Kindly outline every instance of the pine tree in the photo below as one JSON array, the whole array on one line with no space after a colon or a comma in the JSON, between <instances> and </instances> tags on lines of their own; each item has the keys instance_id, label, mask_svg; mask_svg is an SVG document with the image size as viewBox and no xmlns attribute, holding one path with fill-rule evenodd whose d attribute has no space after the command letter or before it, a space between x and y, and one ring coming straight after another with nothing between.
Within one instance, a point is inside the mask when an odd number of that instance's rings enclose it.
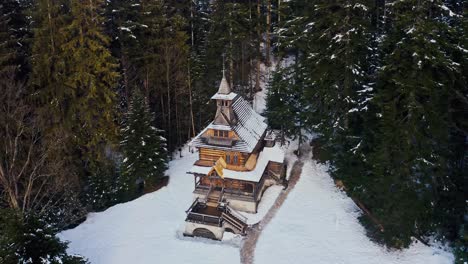
<instances>
[{"instance_id":1,"label":"pine tree","mask_svg":"<svg viewBox=\"0 0 468 264\"><path fill-rule=\"evenodd\" d=\"M109 38L103 33L102 22L102 1L77 1L71 1L71 21L64 29L65 40L60 47L66 67L65 75L63 81L64 90L70 91L70 97L64 112L66 124L72 128L76 142L85 156L102 159L103 146L115 139L117 130L115 123L115 91L118 75L116 71L117 65L108 48Z\"/></svg>"},{"instance_id":2,"label":"pine tree","mask_svg":"<svg viewBox=\"0 0 468 264\"><path fill-rule=\"evenodd\" d=\"M9 209L0 209L0 262L4 264L48 263L55 264L84 264L89 262L79 256L71 256L66 253L67 244L59 240L55 235L57 230L55 230L43 220L34 215L23 215Z\"/></svg>"},{"instance_id":3,"label":"pine tree","mask_svg":"<svg viewBox=\"0 0 468 264\"><path fill-rule=\"evenodd\" d=\"M126 116L125 126L122 130L122 137L121 146L124 157L122 165L122 172L128 183L130 195L135 195L137 187L136 184L144 183L145 187L150 187L155 185L161 181L167 168L168 153L166 147L166 140L161 135L163 131L158 129L154 126L154 119L147 103L139 92L135 92L132 97L129 108L129 112Z\"/></svg>"},{"instance_id":4,"label":"pine tree","mask_svg":"<svg viewBox=\"0 0 468 264\"><path fill-rule=\"evenodd\" d=\"M101 163L101 166L92 170L92 174L87 178L87 182L84 191L84 203L94 211L99 211L105 209L118 203L126 201L126 194L129 189L128 183L125 178L119 170L116 170L115 166L103 166Z\"/></svg>"},{"instance_id":5,"label":"pine tree","mask_svg":"<svg viewBox=\"0 0 468 264\"><path fill-rule=\"evenodd\" d=\"M43 117L44 127L52 130L64 123L67 103L73 95L73 91L63 86L63 77L65 73L65 63L63 54L60 47L66 41L61 33L69 19L68 12L68 7L63 0L41 0L36 3L33 15L35 23L34 26L34 35L32 47L32 57L31 61L32 69L30 84L34 92L33 97L39 112Z\"/></svg>"},{"instance_id":6,"label":"pine tree","mask_svg":"<svg viewBox=\"0 0 468 264\"><path fill-rule=\"evenodd\" d=\"M107 1L105 12L106 24L106 32L110 38L110 45L113 56L119 58L120 67L119 68L121 77L120 79L118 91L121 111L125 113L131 92L131 88L139 85L137 75L138 71L135 64L135 58L138 58L142 50L138 47L139 43L136 35L142 26L144 29L148 25L142 25L138 23L140 9L142 8L139 0L113 0L111 1Z\"/></svg>"},{"instance_id":7,"label":"pine tree","mask_svg":"<svg viewBox=\"0 0 468 264\"><path fill-rule=\"evenodd\" d=\"M309 130L306 124L310 123L310 108L303 94L303 77L299 68L295 65L282 68L280 66L273 74L269 86L267 97L267 107L265 114L271 127L281 131L282 140L284 141L286 136L294 139L298 139L300 143L306 140L302 133Z\"/></svg>"},{"instance_id":8,"label":"pine tree","mask_svg":"<svg viewBox=\"0 0 468 264\"><path fill-rule=\"evenodd\" d=\"M17 1L9 0L5 0L0 3L0 72L15 70L18 79L24 79L29 70L26 60L28 53L28 46L26 41L28 33L28 22L24 13L25 4Z\"/></svg>"},{"instance_id":9,"label":"pine tree","mask_svg":"<svg viewBox=\"0 0 468 264\"><path fill-rule=\"evenodd\" d=\"M377 217L383 221L385 228L383 239L396 247L407 246L411 241L410 236L424 237L435 230L434 211L441 196L455 188L447 178L449 149L450 103L448 99L454 82L461 73L460 66L450 56L450 30L443 18L446 12L442 1L423 2L417 1L397 1L392 5L393 27L385 43L387 50L383 68L379 75L378 92L376 96L376 104L380 109L382 116L379 121L378 142L373 162L375 167L373 181L369 182L368 195L373 210Z\"/></svg>"}]
</instances>

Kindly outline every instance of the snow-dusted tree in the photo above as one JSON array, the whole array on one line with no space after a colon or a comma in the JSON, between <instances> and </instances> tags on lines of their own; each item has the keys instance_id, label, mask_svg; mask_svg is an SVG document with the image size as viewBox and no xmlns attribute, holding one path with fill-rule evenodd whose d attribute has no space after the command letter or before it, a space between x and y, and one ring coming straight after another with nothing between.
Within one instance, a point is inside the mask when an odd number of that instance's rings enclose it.
<instances>
[{"instance_id":1,"label":"snow-dusted tree","mask_svg":"<svg viewBox=\"0 0 468 264\"><path fill-rule=\"evenodd\" d=\"M379 77L375 102L381 115L373 160L374 169L372 180L367 183L367 197L377 217L383 221L385 228L384 239L395 246L407 246L411 241L411 237L431 234L439 224L435 219L435 213L446 206L463 206L456 196L461 193L457 185L459 175L453 177L448 160L452 157L450 146L451 134L455 129L456 123L454 119L462 101L466 108L466 100L459 96L467 91L458 84L466 82L463 77L460 59L452 55L460 48L459 41L454 40L453 30L447 22L449 17L456 16L441 0L429 1L407 0L409 1L393 1L390 9L393 25L384 44L386 54ZM444 196L453 196L449 203L440 204ZM446 208L452 213L442 215L455 215L454 208ZM447 217L442 217L443 221L447 221ZM463 144L463 139L456 144Z\"/></svg>"},{"instance_id":2,"label":"snow-dusted tree","mask_svg":"<svg viewBox=\"0 0 468 264\"><path fill-rule=\"evenodd\" d=\"M100 164L99 168L93 168L91 175L87 177L87 183L84 192L84 201L89 210L97 211L102 210L120 202L125 201L125 194L128 190L129 186L125 176L115 170L115 166Z\"/></svg>"},{"instance_id":3,"label":"snow-dusted tree","mask_svg":"<svg viewBox=\"0 0 468 264\"><path fill-rule=\"evenodd\" d=\"M285 136L289 137L293 139L298 139L300 143L306 140L303 132L308 129L307 124L310 123L310 104L305 99L303 85L303 73L298 65L291 65L283 68L279 67L273 74L269 84L267 99L267 108L265 112L269 125L273 128L281 130L282 141Z\"/></svg>"},{"instance_id":4,"label":"snow-dusted tree","mask_svg":"<svg viewBox=\"0 0 468 264\"><path fill-rule=\"evenodd\" d=\"M168 155L166 147L166 139L161 135L164 131L157 129L154 125L154 119L146 101L139 91L135 90L130 102L129 111L126 116L125 125L122 131L123 140L121 142L122 151L124 155L124 159L122 165L122 172L129 184L130 195L135 191L138 185L144 184L146 186L151 186L156 184L164 177L164 173L167 168Z\"/></svg>"},{"instance_id":5,"label":"snow-dusted tree","mask_svg":"<svg viewBox=\"0 0 468 264\"><path fill-rule=\"evenodd\" d=\"M49 224L42 219L32 214L21 214L20 212L10 209L0 209L0 263L5 264L18 264L39 263L62 264L84 264L89 262L79 256L68 255L66 251L67 247L67 243L61 241L55 235L57 231Z\"/></svg>"}]
</instances>

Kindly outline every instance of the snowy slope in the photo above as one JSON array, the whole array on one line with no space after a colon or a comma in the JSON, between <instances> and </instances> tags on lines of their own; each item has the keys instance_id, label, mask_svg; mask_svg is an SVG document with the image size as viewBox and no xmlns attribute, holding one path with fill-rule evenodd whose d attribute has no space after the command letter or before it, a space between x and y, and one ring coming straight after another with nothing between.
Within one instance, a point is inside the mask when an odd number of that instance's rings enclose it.
<instances>
[{"instance_id":1,"label":"snowy slope","mask_svg":"<svg viewBox=\"0 0 468 264\"><path fill-rule=\"evenodd\" d=\"M327 167L309 159L305 162L300 180L276 215L263 231L259 239L255 253L255 263L259 264L268 263L303 263L326 264L364 264L448 264L453 262L452 254L433 248L427 247L420 243L414 244L407 250L390 252L383 248L371 242L365 235L365 231L357 220L358 210L350 198L336 189L332 180L326 171Z\"/></svg>"},{"instance_id":2,"label":"snowy slope","mask_svg":"<svg viewBox=\"0 0 468 264\"><path fill-rule=\"evenodd\" d=\"M224 242L219 242L203 239L186 238L181 235L184 226L185 210L191 205L193 186L193 177L184 173L190 168L197 157L196 153L174 161L170 162L169 174L171 178L168 186L156 192L145 195L140 198L130 202L114 206L103 212L91 214L85 222L73 229L61 233L59 238L71 241L69 252L84 255L94 264L123 264L176 263L206 264L215 263L239 263L239 248Z\"/></svg>"}]
</instances>

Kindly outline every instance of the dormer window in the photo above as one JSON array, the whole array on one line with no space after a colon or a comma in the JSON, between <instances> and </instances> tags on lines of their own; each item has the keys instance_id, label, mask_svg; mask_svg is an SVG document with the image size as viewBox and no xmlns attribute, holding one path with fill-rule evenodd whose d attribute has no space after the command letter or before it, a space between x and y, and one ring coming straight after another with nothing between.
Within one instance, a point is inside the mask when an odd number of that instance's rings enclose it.
<instances>
[{"instance_id":1,"label":"dormer window","mask_svg":"<svg viewBox=\"0 0 468 264\"><path fill-rule=\"evenodd\" d=\"M214 136L217 137L223 137L228 138L229 136L229 131L215 130L214 131Z\"/></svg>"}]
</instances>

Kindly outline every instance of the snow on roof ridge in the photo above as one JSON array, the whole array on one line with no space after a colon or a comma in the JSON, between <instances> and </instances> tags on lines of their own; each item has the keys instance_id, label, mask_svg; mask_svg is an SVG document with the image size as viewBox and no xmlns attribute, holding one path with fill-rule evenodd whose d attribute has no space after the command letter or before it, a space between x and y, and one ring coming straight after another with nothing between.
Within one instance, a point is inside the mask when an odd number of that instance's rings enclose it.
<instances>
[{"instance_id":1,"label":"snow on roof ridge","mask_svg":"<svg viewBox=\"0 0 468 264\"><path fill-rule=\"evenodd\" d=\"M189 144L190 146L199 147L204 147L228 150L233 150L243 152L250 153L254 150L267 128L267 124L264 122L265 118L255 112L248 102L244 100L241 96L236 96L232 104L233 110L237 118L237 122L231 126L222 126L216 125L212 122L195 137ZM203 141L201 137L207 129L215 129L226 130L230 129L236 133L240 139L231 147L216 146L210 145Z\"/></svg>"}]
</instances>

